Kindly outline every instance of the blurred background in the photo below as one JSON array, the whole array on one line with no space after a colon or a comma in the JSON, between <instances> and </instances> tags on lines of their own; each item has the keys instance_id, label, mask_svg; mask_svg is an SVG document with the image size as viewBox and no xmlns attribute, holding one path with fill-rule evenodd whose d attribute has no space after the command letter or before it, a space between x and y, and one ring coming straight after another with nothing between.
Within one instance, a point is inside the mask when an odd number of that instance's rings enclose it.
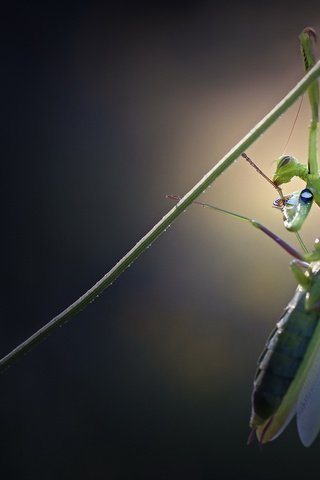
<instances>
[{"instance_id":1,"label":"blurred background","mask_svg":"<svg viewBox=\"0 0 320 480\"><path fill-rule=\"evenodd\" d=\"M10 2L2 13L2 211L1 260L2 270L0 355L4 355L90 288L172 207L166 193L184 194L292 88L303 74L298 42L299 31L310 24L320 32L320 7L316 0L301 4L274 2L227 2L222 5L207 1L121 2ZM10 479L193 479L232 478L261 479L300 478L304 472L318 469L320 437L309 450L300 445L294 422L278 440L261 449L255 444L247 447L251 389L257 359L270 332L293 293L296 284L288 268L289 256L248 224L220 214L193 206L101 297L1 375L1 477ZM271 207L276 192L241 158L206 193L201 200L256 218L295 245L297 241L283 230L281 215ZM297 103L247 152L271 177L275 159L283 153L298 109ZM306 161L309 111L306 97L286 152ZM302 232L309 247L319 231L316 205Z\"/></svg>"}]
</instances>

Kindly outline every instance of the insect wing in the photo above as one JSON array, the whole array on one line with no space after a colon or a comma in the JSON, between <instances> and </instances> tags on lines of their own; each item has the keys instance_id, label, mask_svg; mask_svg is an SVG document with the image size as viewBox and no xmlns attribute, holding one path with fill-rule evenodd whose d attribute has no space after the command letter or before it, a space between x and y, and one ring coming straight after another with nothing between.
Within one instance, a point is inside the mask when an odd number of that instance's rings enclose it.
<instances>
[{"instance_id":1,"label":"insect wing","mask_svg":"<svg viewBox=\"0 0 320 480\"><path fill-rule=\"evenodd\" d=\"M314 357L313 364L308 373L298 399L297 410L297 426L300 439L304 446L308 447L312 444L320 430L320 344L319 344Z\"/></svg>"}]
</instances>

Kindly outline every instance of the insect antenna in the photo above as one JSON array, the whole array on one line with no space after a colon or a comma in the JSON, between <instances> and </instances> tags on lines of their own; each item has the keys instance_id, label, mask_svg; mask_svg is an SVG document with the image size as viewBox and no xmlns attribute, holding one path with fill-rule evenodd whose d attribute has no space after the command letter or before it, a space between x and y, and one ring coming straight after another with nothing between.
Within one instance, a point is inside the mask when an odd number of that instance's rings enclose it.
<instances>
[{"instance_id":1,"label":"insect antenna","mask_svg":"<svg viewBox=\"0 0 320 480\"><path fill-rule=\"evenodd\" d=\"M282 189L277 185L261 170L245 152L244 151L241 155L257 172L275 188L278 192L282 200L284 200Z\"/></svg>"},{"instance_id":2,"label":"insect antenna","mask_svg":"<svg viewBox=\"0 0 320 480\"><path fill-rule=\"evenodd\" d=\"M295 127L301 110L303 99L305 97L301 96L300 99L298 108L292 125L289 135L283 150L282 156L285 154L287 147L290 141Z\"/></svg>"}]
</instances>

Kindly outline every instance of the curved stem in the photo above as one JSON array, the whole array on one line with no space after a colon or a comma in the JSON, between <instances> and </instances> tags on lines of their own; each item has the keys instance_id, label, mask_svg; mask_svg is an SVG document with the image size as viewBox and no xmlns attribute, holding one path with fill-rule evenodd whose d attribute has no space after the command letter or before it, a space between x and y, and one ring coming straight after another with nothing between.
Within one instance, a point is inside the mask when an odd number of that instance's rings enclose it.
<instances>
[{"instance_id":1,"label":"curved stem","mask_svg":"<svg viewBox=\"0 0 320 480\"><path fill-rule=\"evenodd\" d=\"M320 60L314 66L303 78L249 133L226 154L155 226L117 263L117 264L90 289L72 304L0 360L0 370L1 372L46 337L55 329L64 323L77 313L83 309L117 279L124 271L129 266L148 248L187 207L203 193L205 189L211 185L215 180L219 176L285 112L307 89L310 84L317 79L320 74Z\"/></svg>"}]
</instances>

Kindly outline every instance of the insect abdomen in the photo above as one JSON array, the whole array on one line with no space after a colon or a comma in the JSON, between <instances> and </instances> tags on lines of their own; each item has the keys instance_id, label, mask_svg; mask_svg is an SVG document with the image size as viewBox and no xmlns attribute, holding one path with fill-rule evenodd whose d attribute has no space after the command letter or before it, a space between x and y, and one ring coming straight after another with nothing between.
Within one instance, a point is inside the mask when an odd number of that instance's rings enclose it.
<instances>
[{"instance_id":1,"label":"insect abdomen","mask_svg":"<svg viewBox=\"0 0 320 480\"><path fill-rule=\"evenodd\" d=\"M258 361L258 368L255 376L254 387L252 397L252 413L250 423L253 427L257 426L263 423L275 413L295 376L307 349L311 338L316 327L319 317L318 313L305 311L305 293L299 286L294 296L286 308L277 326L271 334L267 342L265 350L262 353Z\"/></svg>"}]
</instances>

